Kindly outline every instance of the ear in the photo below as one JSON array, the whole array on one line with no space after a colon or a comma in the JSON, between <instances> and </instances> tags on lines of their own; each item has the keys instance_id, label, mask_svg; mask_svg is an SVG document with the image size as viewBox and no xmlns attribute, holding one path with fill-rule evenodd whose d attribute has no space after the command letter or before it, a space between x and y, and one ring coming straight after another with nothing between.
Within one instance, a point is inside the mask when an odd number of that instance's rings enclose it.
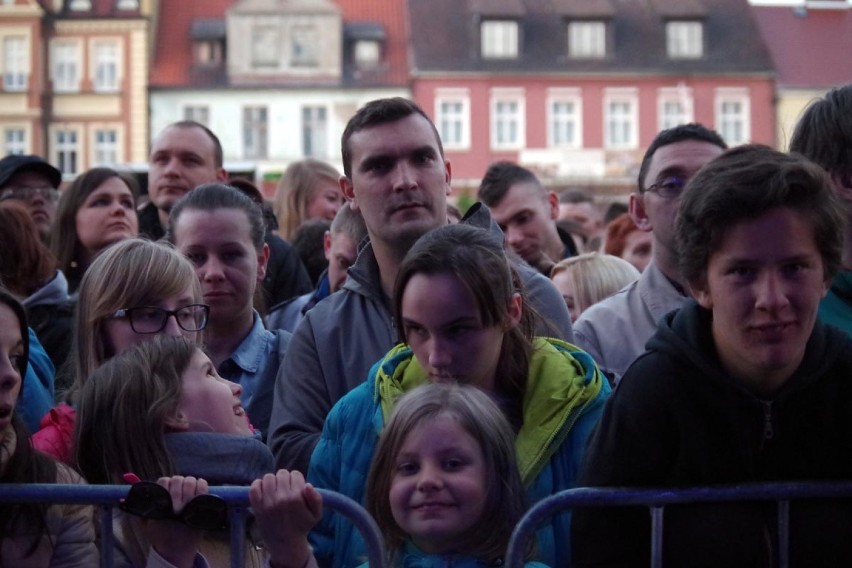
<instances>
[{"instance_id":1,"label":"ear","mask_svg":"<svg viewBox=\"0 0 852 568\"><path fill-rule=\"evenodd\" d=\"M452 169L451 164L449 160L444 159L445 174L446 194L448 196L450 195L452 190L451 186L452 176Z\"/></svg>"},{"instance_id":2,"label":"ear","mask_svg":"<svg viewBox=\"0 0 852 568\"><path fill-rule=\"evenodd\" d=\"M260 283L265 279L266 273L269 258L270 254L270 250L268 244L264 243L260 251L258 251L257 259L258 263L257 282Z\"/></svg>"},{"instance_id":3,"label":"ear","mask_svg":"<svg viewBox=\"0 0 852 568\"><path fill-rule=\"evenodd\" d=\"M223 183L227 183L228 179L228 175L226 170L225 169L220 167L221 168L217 168L216 173L216 180Z\"/></svg>"},{"instance_id":4,"label":"ear","mask_svg":"<svg viewBox=\"0 0 852 568\"><path fill-rule=\"evenodd\" d=\"M688 283L687 286L690 293L703 308L710 310L713 308L713 303L711 295L705 285L696 283Z\"/></svg>"},{"instance_id":5,"label":"ear","mask_svg":"<svg viewBox=\"0 0 852 568\"><path fill-rule=\"evenodd\" d=\"M552 191L547 192L547 200L550 207L551 220L557 220L559 216L559 199L556 193Z\"/></svg>"},{"instance_id":6,"label":"ear","mask_svg":"<svg viewBox=\"0 0 852 568\"><path fill-rule=\"evenodd\" d=\"M510 301L508 312L508 321L506 322L505 329L507 331L516 327L520 322L522 314L522 299L520 293L514 293Z\"/></svg>"},{"instance_id":7,"label":"ear","mask_svg":"<svg viewBox=\"0 0 852 568\"><path fill-rule=\"evenodd\" d=\"M350 206L352 210L357 211L359 210L357 200L354 191L354 187L351 179L345 176L341 176L339 179L339 186L346 200L350 202Z\"/></svg>"},{"instance_id":8,"label":"ear","mask_svg":"<svg viewBox=\"0 0 852 568\"><path fill-rule=\"evenodd\" d=\"M644 203L645 196L636 192L630 194L629 205L629 213L634 222L639 229L647 232L652 231L653 228L647 214Z\"/></svg>"},{"instance_id":9,"label":"ear","mask_svg":"<svg viewBox=\"0 0 852 568\"><path fill-rule=\"evenodd\" d=\"M328 230L323 233L323 250L325 258L330 261L331 237L331 232Z\"/></svg>"},{"instance_id":10,"label":"ear","mask_svg":"<svg viewBox=\"0 0 852 568\"><path fill-rule=\"evenodd\" d=\"M189 422L184 414L179 410L172 416L166 418L165 423L166 428L171 431L182 432L188 431L189 427Z\"/></svg>"}]
</instances>

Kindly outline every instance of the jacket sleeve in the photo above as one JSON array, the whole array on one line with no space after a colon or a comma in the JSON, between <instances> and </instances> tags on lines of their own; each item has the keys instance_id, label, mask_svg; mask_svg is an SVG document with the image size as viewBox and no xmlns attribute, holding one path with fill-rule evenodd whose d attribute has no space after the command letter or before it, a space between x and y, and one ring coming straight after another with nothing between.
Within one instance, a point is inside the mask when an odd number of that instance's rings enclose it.
<instances>
[{"instance_id":1,"label":"jacket sleeve","mask_svg":"<svg viewBox=\"0 0 852 568\"><path fill-rule=\"evenodd\" d=\"M99 562L99 553L96 543L94 520L94 507L90 505L74 504L65 504L52 507L58 514L58 522L57 529L53 535L54 547L50 568L80 567L97 566ZM57 483L76 484L84 484L83 480L79 475L62 465L58 464Z\"/></svg>"},{"instance_id":2,"label":"jacket sleeve","mask_svg":"<svg viewBox=\"0 0 852 568\"><path fill-rule=\"evenodd\" d=\"M591 436L580 475L580 485L592 487L645 487L663 485L671 464L676 428L667 407L664 381L655 381L655 366L651 358L643 358L631 367L606 404L600 421ZM573 566L648 566L650 554L650 516L647 507L598 508L577 508L573 514L572 527L572 540Z\"/></svg>"},{"instance_id":3,"label":"jacket sleeve","mask_svg":"<svg viewBox=\"0 0 852 568\"><path fill-rule=\"evenodd\" d=\"M574 343L574 337L570 315L564 300L551 280L523 262L519 262L516 266L522 280L530 304L541 317L539 327L536 331L536 336L554 337L570 343Z\"/></svg>"},{"instance_id":4,"label":"jacket sleeve","mask_svg":"<svg viewBox=\"0 0 852 568\"><path fill-rule=\"evenodd\" d=\"M312 453L321 433L325 419L332 407L319 358L310 312L298 326L291 339L283 363L280 367L276 381L267 443L275 457L276 467L307 472Z\"/></svg>"}]
</instances>

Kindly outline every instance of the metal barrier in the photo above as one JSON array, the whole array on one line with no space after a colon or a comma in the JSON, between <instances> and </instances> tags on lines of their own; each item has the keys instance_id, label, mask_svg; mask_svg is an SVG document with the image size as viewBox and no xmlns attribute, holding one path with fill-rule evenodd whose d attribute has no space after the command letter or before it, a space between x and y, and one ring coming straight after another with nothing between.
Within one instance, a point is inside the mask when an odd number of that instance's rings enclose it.
<instances>
[{"instance_id":1,"label":"metal barrier","mask_svg":"<svg viewBox=\"0 0 852 568\"><path fill-rule=\"evenodd\" d=\"M113 568L112 508L127 495L130 485L30 484L0 484L0 502L21 503L56 503L97 505L101 507L100 524L100 538L101 568ZM374 520L358 503L346 496L329 490L317 489L323 500L323 506L347 517L361 533L366 544L368 560L371 567L385 568L383 538ZM248 487L218 486L209 488L209 493L223 498L229 504L230 524L230 549L243 551L248 503ZM231 568L243 568L244 554L231 554Z\"/></svg>"},{"instance_id":2,"label":"metal barrier","mask_svg":"<svg viewBox=\"0 0 852 568\"><path fill-rule=\"evenodd\" d=\"M602 488L580 488L561 491L538 502L528 511L514 529L509 544L506 562L507 568L523 568L526 547L535 531L541 524L555 514L576 507L595 507L648 506L651 514L651 567L658 568L662 567L663 535L663 513L665 505L717 502L754 501L778 501L777 517L779 550L778 564L780 568L787 568L789 564L789 501L800 499L852 497L852 482L813 483L774 483L668 489Z\"/></svg>"}]
</instances>

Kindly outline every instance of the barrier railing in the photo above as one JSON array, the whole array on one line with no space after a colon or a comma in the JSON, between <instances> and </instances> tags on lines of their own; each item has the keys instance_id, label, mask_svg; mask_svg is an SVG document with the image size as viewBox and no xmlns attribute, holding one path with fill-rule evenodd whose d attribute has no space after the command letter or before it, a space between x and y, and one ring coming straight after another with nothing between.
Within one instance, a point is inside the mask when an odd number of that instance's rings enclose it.
<instances>
[{"instance_id":1,"label":"barrier railing","mask_svg":"<svg viewBox=\"0 0 852 568\"><path fill-rule=\"evenodd\" d=\"M561 491L540 501L530 508L514 529L509 545L505 564L509 568L523 568L526 547L538 527L553 515L576 507L599 507L648 506L651 516L651 567L658 568L662 567L663 545L664 506L674 504L749 501L774 501L778 502L777 519L778 541L779 545L778 568L789 568L789 503L794 500L805 499L852 497L852 482L818 483L774 483L668 489L602 488L580 488Z\"/></svg>"},{"instance_id":2,"label":"barrier railing","mask_svg":"<svg viewBox=\"0 0 852 568\"><path fill-rule=\"evenodd\" d=\"M19 503L43 503L88 504L100 506L101 512L99 522L101 539L99 543L102 568L113 568L112 510L128 493L130 485L0 484L0 502ZM356 502L348 497L332 491L317 489L323 499L323 506L349 518L364 537L370 567L384 568L384 543L378 527L372 517ZM242 551L238 554L231 554L231 568L243 568L246 514L249 502L247 487L219 486L209 488L209 493L223 498L229 504L230 532L230 551Z\"/></svg>"}]
</instances>

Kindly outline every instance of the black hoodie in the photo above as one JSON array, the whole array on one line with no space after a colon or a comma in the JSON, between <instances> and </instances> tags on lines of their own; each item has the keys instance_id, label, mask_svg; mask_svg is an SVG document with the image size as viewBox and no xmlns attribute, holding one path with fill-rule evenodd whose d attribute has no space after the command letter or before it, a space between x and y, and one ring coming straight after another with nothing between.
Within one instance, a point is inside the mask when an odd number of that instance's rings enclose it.
<instances>
[{"instance_id":1,"label":"black hoodie","mask_svg":"<svg viewBox=\"0 0 852 568\"><path fill-rule=\"evenodd\" d=\"M679 487L776 481L852 480L852 343L846 335L817 321L799 369L771 399L762 399L743 388L721 368L711 334L711 313L691 300L680 310L666 316L647 346L647 352L633 363L608 402L599 426L590 440L580 484L586 486ZM664 566L774 566L778 556L775 503L771 502L669 507L665 509ZM573 522L575 566L648 566L650 551L650 517L646 508L578 509ZM852 566L852 501L810 501L791 504L790 566Z\"/></svg>"}]
</instances>

